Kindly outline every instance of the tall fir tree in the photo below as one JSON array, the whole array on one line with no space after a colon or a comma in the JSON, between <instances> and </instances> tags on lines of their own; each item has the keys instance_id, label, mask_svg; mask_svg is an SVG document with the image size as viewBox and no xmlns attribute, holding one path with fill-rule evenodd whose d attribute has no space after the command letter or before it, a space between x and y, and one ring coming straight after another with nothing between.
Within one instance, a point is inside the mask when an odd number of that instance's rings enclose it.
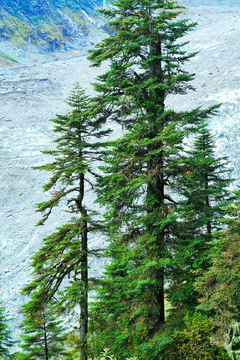
<instances>
[{"instance_id":1,"label":"tall fir tree","mask_svg":"<svg viewBox=\"0 0 240 360\"><path fill-rule=\"evenodd\" d=\"M22 310L24 314L23 327L24 332L22 336L23 344L20 345L24 352L25 353L19 355L22 360L27 359L31 360L40 359L46 360L55 359L66 358L67 353L63 343L67 337L66 329L61 325L62 321L57 318L56 312L50 304L39 303L38 299L33 294L31 300L25 305L23 305Z\"/></svg>"},{"instance_id":2,"label":"tall fir tree","mask_svg":"<svg viewBox=\"0 0 240 360\"><path fill-rule=\"evenodd\" d=\"M49 182L43 186L44 191L53 190L51 199L37 205L37 211L42 213L43 217L37 225L44 224L56 206L61 207L72 215L70 220L57 229L54 233L44 239L44 245L33 257L33 281L23 288L23 294L29 294L36 291L35 297L40 303L48 301L54 297L58 297L57 307L60 311L72 309L80 304L79 335L80 360L87 360L88 297L89 278L88 273L88 255L94 256L98 254L100 250L88 250L88 233L102 228L100 222L94 219L95 212L87 208L84 202L84 195L87 188L93 189L94 185L93 181L95 174L92 169L92 164L102 158L103 152L102 144L96 140L108 134L108 131L101 130L101 121L90 116L91 101L78 84L67 101L73 109L68 115L58 115L52 121L56 124L53 131L61 136L55 140L57 144L56 150L43 151L44 154L52 155L55 159L52 163L37 167L35 169L51 171L52 175ZM60 286L66 278L71 279L63 292Z\"/></svg>"},{"instance_id":3,"label":"tall fir tree","mask_svg":"<svg viewBox=\"0 0 240 360\"><path fill-rule=\"evenodd\" d=\"M171 281L168 287L168 299L174 308L179 312L182 307L186 311L194 311L198 303L199 294L196 292L195 285L196 280L200 276L210 267L209 254L212 247L211 243L213 231L219 230L221 226L218 220L227 214L223 208L237 197L230 190L230 185L233 185L234 179L230 179L231 169L229 169L226 157L218 158L214 150L214 139L205 123L199 130L198 134L195 136L192 149L186 152L186 157L182 159L182 166L184 171L178 179L179 181L177 189L178 193L183 199L179 201L177 208L178 220L176 224L175 241L173 248L173 254L174 264L172 268Z\"/></svg>"},{"instance_id":4,"label":"tall fir tree","mask_svg":"<svg viewBox=\"0 0 240 360\"><path fill-rule=\"evenodd\" d=\"M13 345L14 343L11 338L11 331L9 330L7 322L8 322L8 316L4 313L6 309L3 305L2 307L2 303L0 300L0 358L3 359L9 359L10 357L10 349Z\"/></svg>"},{"instance_id":5,"label":"tall fir tree","mask_svg":"<svg viewBox=\"0 0 240 360\"><path fill-rule=\"evenodd\" d=\"M99 189L98 194L100 202L108 206L108 210L105 216L111 240L107 254L112 260L110 265L106 267L105 277L98 291L97 300L92 307L92 331L94 335L92 341L98 354L105 346L120 359L135 354L141 359L160 359L164 355L158 340L154 346L155 336L164 329L165 315L164 305L165 295L164 283L171 261L171 248L176 220L174 209L177 203L170 194L177 189L177 177L184 171L181 160L183 138L196 130L203 120L215 113L217 106L203 110L199 108L183 113L166 108L165 99L168 94L183 94L191 88L190 82L194 76L183 70L182 65L196 54L186 54L180 39L196 25L183 19L175 20L181 10L174 1L160 0L125 0L115 2L110 10L103 11L104 15L111 20L109 24L114 34L105 39L92 50L89 58L94 66L98 66L104 61L109 60L110 70L98 78L95 88L98 93L96 100L101 119L117 121L123 126L124 136L111 143L111 148L104 159L105 165L102 169L105 174L98 182Z\"/></svg>"}]
</instances>

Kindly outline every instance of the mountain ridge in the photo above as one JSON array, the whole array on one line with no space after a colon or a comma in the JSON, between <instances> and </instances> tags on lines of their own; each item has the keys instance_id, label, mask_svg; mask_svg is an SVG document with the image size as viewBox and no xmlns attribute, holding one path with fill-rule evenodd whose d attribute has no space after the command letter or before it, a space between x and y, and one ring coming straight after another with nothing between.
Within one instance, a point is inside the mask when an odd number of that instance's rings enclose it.
<instances>
[{"instance_id":1,"label":"mountain ridge","mask_svg":"<svg viewBox=\"0 0 240 360\"><path fill-rule=\"evenodd\" d=\"M94 34L98 28L97 23L99 19L96 9L102 4L101 0L62 0L58 1L54 0L2 0L0 10L0 43L9 43L16 47L23 48L30 44L36 48L40 52L45 52L63 49L69 49L85 45L86 39Z\"/></svg>"}]
</instances>

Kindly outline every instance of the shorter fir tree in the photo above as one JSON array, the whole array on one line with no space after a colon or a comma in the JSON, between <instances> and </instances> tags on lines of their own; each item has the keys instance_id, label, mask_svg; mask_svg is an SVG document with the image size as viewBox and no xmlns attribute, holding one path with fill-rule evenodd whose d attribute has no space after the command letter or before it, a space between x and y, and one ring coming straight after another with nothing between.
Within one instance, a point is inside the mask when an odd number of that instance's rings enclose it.
<instances>
[{"instance_id":1,"label":"shorter fir tree","mask_svg":"<svg viewBox=\"0 0 240 360\"><path fill-rule=\"evenodd\" d=\"M100 253L101 249L88 249L88 233L103 229L100 221L96 220L96 212L88 208L84 198L86 190L94 190L95 174L92 170L92 166L95 161L101 161L104 153L103 144L97 140L108 134L108 130L101 130L102 121L95 117L92 103L78 84L66 102L73 108L71 112L66 115L59 115L51 121L55 122L54 132L61 135L55 141L57 145L56 150L48 151L42 153L54 156L54 162L39 167L35 169L51 171L52 175L49 182L43 186L44 191L52 190L50 199L37 205L37 211L43 214L37 225L43 225L55 208L61 205L70 215L68 222L58 227L56 231L44 239L44 246L33 256L33 281L23 289L23 294L29 295L36 290L39 303L49 302L54 297L58 298L57 306L60 312L73 310L76 306L80 306L79 329L79 351L81 360L87 360L88 299L89 278L88 273L88 256L94 256ZM59 288L65 280L65 288Z\"/></svg>"},{"instance_id":2,"label":"shorter fir tree","mask_svg":"<svg viewBox=\"0 0 240 360\"><path fill-rule=\"evenodd\" d=\"M14 343L11 338L11 331L8 329L7 320L8 322L8 318L4 313L6 309L6 308L2 306L2 302L0 300L0 359L9 359L10 353L9 354L9 350L13 345Z\"/></svg>"},{"instance_id":3,"label":"shorter fir tree","mask_svg":"<svg viewBox=\"0 0 240 360\"><path fill-rule=\"evenodd\" d=\"M51 304L39 304L38 299L33 295L30 301L22 307L25 318L23 321L24 334L21 336L24 342L21 346L25 354L21 354L21 359L28 359L30 360L41 359L45 360L65 358L66 354L66 349L64 348L63 341L66 340L67 335L66 330L61 324L61 320L57 319L57 316Z\"/></svg>"},{"instance_id":4,"label":"shorter fir tree","mask_svg":"<svg viewBox=\"0 0 240 360\"><path fill-rule=\"evenodd\" d=\"M210 267L211 263L208 255L211 248L212 232L220 229L221 225L218 221L219 218L223 218L227 212L222 208L234 200L235 196L229 189L234 180L229 178L229 173L232 171L227 168L227 161L225 157L221 158L217 158L214 152L214 138L211 134L205 123L200 129L198 133L195 137L192 149L186 152L186 156L182 161L182 173L179 178L178 193L184 198L178 202L177 208L178 218L175 229L176 229L172 255L174 264L170 276L171 281L168 287L168 299L175 308L179 310L181 306L189 311L194 311L198 303L198 294L195 288L195 282L199 276L205 272Z\"/></svg>"}]
</instances>

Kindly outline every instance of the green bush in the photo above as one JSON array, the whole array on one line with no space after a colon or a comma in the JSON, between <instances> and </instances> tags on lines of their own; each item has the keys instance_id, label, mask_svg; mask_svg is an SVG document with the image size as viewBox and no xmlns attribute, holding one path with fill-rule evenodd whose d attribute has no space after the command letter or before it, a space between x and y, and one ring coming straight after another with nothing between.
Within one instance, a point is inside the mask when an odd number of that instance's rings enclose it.
<instances>
[{"instance_id":1,"label":"green bush","mask_svg":"<svg viewBox=\"0 0 240 360\"><path fill-rule=\"evenodd\" d=\"M104 349L102 355L99 355L101 356L93 359L89 359L92 360L117 360L117 359L114 355L110 354L109 353L109 349ZM134 356L133 358L127 359L125 360L137 360L137 357Z\"/></svg>"}]
</instances>

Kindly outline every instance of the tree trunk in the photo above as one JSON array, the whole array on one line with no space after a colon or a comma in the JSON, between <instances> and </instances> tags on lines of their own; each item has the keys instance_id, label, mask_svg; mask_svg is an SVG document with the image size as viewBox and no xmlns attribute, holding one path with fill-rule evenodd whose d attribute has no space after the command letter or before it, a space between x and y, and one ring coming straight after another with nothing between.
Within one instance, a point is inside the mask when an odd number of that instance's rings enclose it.
<instances>
[{"instance_id":1,"label":"tree trunk","mask_svg":"<svg viewBox=\"0 0 240 360\"><path fill-rule=\"evenodd\" d=\"M210 238L211 235L211 223L209 220L207 223L207 233ZM208 190L209 186L208 178L208 174L205 174L205 190ZM210 207L209 196L207 194L205 201L206 201L206 205L209 209Z\"/></svg>"},{"instance_id":2,"label":"tree trunk","mask_svg":"<svg viewBox=\"0 0 240 360\"><path fill-rule=\"evenodd\" d=\"M87 216L87 212L82 205L82 201L84 196L84 174L80 174L80 193L78 206L82 216L84 218L82 222L81 241L81 275L82 285L81 290L80 313L80 342L81 346L80 353L80 360L87 360L87 339L86 334L87 336L88 318L88 253L87 222L86 218Z\"/></svg>"},{"instance_id":3,"label":"tree trunk","mask_svg":"<svg viewBox=\"0 0 240 360\"><path fill-rule=\"evenodd\" d=\"M155 199L155 204L152 209L149 209L149 213L152 213L154 216L160 212L162 212L162 215L165 216L164 211L164 189L163 180L158 173L153 182L149 183L147 195L151 198L153 195ZM157 283L155 298L156 297L157 306L159 310L159 312L156 317L156 325L157 327L165 321L164 296L164 267L159 267L161 268L156 269L152 275ZM157 236L156 242L156 246L157 250L155 255L158 255L158 259L160 260L164 257L165 243L165 239L164 228ZM150 232L155 233L156 230L151 223L149 228ZM161 161L159 159L158 163L161 168L162 158ZM153 253L148 255L153 256ZM154 166L153 162L151 166Z\"/></svg>"},{"instance_id":4,"label":"tree trunk","mask_svg":"<svg viewBox=\"0 0 240 360\"><path fill-rule=\"evenodd\" d=\"M47 332L46 327L45 321L44 323L44 338L45 354L45 359L48 360L49 360L48 353L48 348L47 337L46 330Z\"/></svg>"},{"instance_id":5,"label":"tree trunk","mask_svg":"<svg viewBox=\"0 0 240 360\"><path fill-rule=\"evenodd\" d=\"M80 318L80 339L82 346L80 353L80 360L87 360L87 354L86 350L87 343L86 339L88 323L88 274L87 243L87 223L88 222L84 221L84 227L82 233L82 253L83 251L81 266L81 278L83 282L82 289L81 288Z\"/></svg>"},{"instance_id":6,"label":"tree trunk","mask_svg":"<svg viewBox=\"0 0 240 360\"><path fill-rule=\"evenodd\" d=\"M148 196L154 196L155 200L155 205L150 211L158 215L160 211L164 211L164 183L163 174L164 160L162 154L152 158L149 162L148 166L149 172L155 174L152 181L148 187ZM156 296L156 300L159 311L156 318L156 327L165 322L164 296L164 267L160 268L155 270L155 279L158 285ZM149 29L155 39L154 43L150 45L150 56L162 56L162 46L160 37L156 42L156 34L154 34L153 23ZM159 81L164 82L162 71L162 64L159 60L155 60L150 63L151 74L151 78L159 77ZM165 242L165 238L164 229L158 234L156 243L158 248L158 258L160 259L164 256ZM157 117L159 114L159 108L164 113L164 98L165 94L164 90L158 90L157 93L158 103L154 110L150 108L150 111L156 113ZM156 123L156 117L153 116L150 120L150 125L152 129L152 139L159 133L159 124ZM155 146L159 148L163 147L163 143L159 142ZM161 127L164 129L165 121L163 118ZM150 19L152 16L151 11L149 15Z\"/></svg>"}]
</instances>

